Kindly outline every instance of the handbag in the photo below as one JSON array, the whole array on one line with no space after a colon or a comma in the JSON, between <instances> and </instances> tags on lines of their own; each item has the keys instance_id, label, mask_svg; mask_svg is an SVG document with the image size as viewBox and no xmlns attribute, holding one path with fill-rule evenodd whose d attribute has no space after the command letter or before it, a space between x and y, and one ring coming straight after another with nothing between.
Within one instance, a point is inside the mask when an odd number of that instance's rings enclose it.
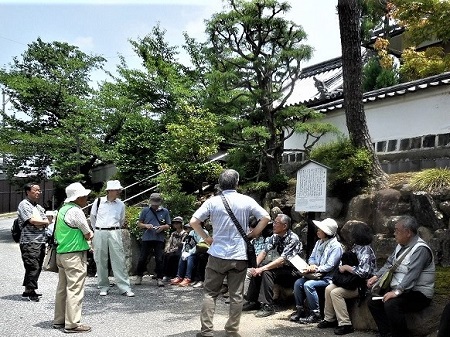
<instances>
[{"instance_id":1,"label":"handbag","mask_svg":"<svg viewBox=\"0 0 450 337\"><path fill-rule=\"evenodd\" d=\"M351 290L355 290L358 288L364 283L362 278L357 275L347 271L343 272L336 270L333 275L332 279L332 283L337 286L346 289ZM358 259L356 254L352 251L348 251L343 253L341 260L342 265L357 266L358 264Z\"/></svg>"},{"instance_id":2,"label":"handbag","mask_svg":"<svg viewBox=\"0 0 450 337\"><path fill-rule=\"evenodd\" d=\"M384 295L385 293L389 291L391 282L395 271L409 252L413 247L414 246L410 247L409 247L395 263L395 264L385 271L382 276L378 279L372 287L370 291L373 295L380 296Z\"/></svg>"},{"instance_id":3,"label":"handbag","mask_svg":"<svg viewBox=\"0 0 450 337\"><path fill-rule=\"evenodd\" d=\"M253 245L248 237L245 233L242 227L232 211L226 199L222 193L220 193L220 195L226 210L236 227L246 243L246 247L248 266L250 268L257 268L256 254L254 245Z\"/></svg>"},{"instance_id":4,"label":"handbag","mask_svg":"<svg viewBox=\"0 0 450 337\"><path fill-rule=\"evenodd\" d=\"M59 271L56 261L57 248L57 244L54 237L56 229L57 220L56 219L55 223L51 237L49 239L48 245L46 250L46 254L43 261L42 269L45 271L55 272L58 273Z\"/></svg>"},{"instance_id":5,"label":"handbag","mask_svg":"<svg viewBox=\"0 0 450 337\"><path fill-rule=\"evenodd\" d=\"M207 252L210 247L206 242L203 241L196 244L196 253L203 253Z\"/></svg>"},{"instance_id":6,"label":"handbag","mask_svg":"<svg viewBox=\"0 0 450 337\"><path fill-rule=\"evenodd\" d=\"M56 261L56 256L57 252L56 251L57 246L54 242L53 244L49 244L47 248L46 255L45 255L42 268L44 271L57 272L59 271Z\"/></svg>"}]
</instances>

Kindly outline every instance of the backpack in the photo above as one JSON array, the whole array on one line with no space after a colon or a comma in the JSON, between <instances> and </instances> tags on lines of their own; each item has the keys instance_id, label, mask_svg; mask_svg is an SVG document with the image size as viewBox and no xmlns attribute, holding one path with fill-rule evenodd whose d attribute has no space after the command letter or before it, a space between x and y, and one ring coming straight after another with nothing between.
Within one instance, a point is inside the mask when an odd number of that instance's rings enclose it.
<instances>
[{"instance_id":1,"label":"backpack","mask_svg":"<svg viewBox=\"0 0 450 337\"><path fill-rule=\"evenodd\" d=\"M16 218L13 223L12 227L11 228L11 233L13 240L17 243L19 243L21 235L22 228L21 228L19 224L19 220L20 219Z\"/></svg>"}]
</instances>

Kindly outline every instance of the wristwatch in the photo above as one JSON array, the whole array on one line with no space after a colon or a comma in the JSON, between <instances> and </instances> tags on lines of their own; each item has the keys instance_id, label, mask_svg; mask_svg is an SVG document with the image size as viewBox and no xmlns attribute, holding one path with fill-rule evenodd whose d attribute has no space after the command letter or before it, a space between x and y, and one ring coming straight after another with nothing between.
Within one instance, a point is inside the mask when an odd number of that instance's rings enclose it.
<instances>
[{"instance_id":1,"label":"wristwatch","mask_svg":"<svg viewBox=\"0 0 450 337\"><path fill-rule=\"evenodd\" d=\"M394 292L395 296L399 296L402 292L398 289L394 290Z\"/></svg>"}]
</instances>

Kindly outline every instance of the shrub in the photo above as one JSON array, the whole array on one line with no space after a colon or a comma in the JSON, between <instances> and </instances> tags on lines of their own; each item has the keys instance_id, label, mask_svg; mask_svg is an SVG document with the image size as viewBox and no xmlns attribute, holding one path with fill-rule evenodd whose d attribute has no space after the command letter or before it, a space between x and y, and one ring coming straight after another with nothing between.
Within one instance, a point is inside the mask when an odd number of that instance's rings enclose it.
<instances>
[{"instance_id":1,"label":"shrub","mask_svg":"<svg viewBox=\"0 0 450 337\"><path fill-rule=\"evenodd\" d=\"M446 168L434 168L430 169L424 170L413 175L411 179L411 186L415 191L419 190L429 192L440 190L446 188L450 188L450 170Z\"/></svg>"},{"instance_id":2,"label":"shrub","mask_svg":"<svg viewBox=\"0 0 450 337\"><path fill-rule=\"evenodd\" d=\"M241 186L240 187L241 192L247 195L257 195L259 199L262 199L264 196L269 190L269 183L267 182L262 181L258 182L250 182L245 184Z\"/></svg>"},{"instance_id":3,"label":"shrub","mask_svg":"<svg viewBox=\"0 0 450 337\"><path fill-rule=\"evenodd\" d=\"M125 216L125 227L129 229L130 233L136 237L138 239L140 239L143 231L137 226L137 222L139 218L139 215L142 209L141 207L132 206L128 206L126 207Z\"/></svg>"},{"instance_id":4,"label":"shrub","mask_svg":"<svg viewBox=\"0 0 450 337\"><path fill-rule=\"evenodd\" d=\"M288 186L288 177L281 173L276 175L275 175L269 179L269 191L277 192L277 193L281 192L287 188Z\"/></svg>"},{"instance_id":5,"label":"shrub","mask_svg":"<svg viewBox=\"0 0 450 337\"><path fill-rule=\"evenodd\" d=\"M331 168L331 170L328 175L328 185L330 194L339 197L344 201L349 199L358 194L365 188L369 186L369 182L371 177L372 159L370 152L368 150L354 147L348 138L343 138L336 141L315 147L311 152L310 158L318 162Z\"/></svg>"}]
</instances>

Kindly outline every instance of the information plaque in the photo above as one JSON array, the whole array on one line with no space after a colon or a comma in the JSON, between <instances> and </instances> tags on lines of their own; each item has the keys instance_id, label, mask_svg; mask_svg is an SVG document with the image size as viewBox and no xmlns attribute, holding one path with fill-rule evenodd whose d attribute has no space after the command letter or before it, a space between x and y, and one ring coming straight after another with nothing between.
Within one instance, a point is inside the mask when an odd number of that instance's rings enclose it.
<instances>
[{"instance_id":1,"label":"information plaque","mask_svg":"<svg viewBox=\"0 0 450 337\"><path fill-rule=\"evenodd\" d=\"M297 171L296 194L295 210L301 212L326 212L326 198L327 176L327 171L328 167L314 161L308 161Z\"/></svg>"}]
</instances>

